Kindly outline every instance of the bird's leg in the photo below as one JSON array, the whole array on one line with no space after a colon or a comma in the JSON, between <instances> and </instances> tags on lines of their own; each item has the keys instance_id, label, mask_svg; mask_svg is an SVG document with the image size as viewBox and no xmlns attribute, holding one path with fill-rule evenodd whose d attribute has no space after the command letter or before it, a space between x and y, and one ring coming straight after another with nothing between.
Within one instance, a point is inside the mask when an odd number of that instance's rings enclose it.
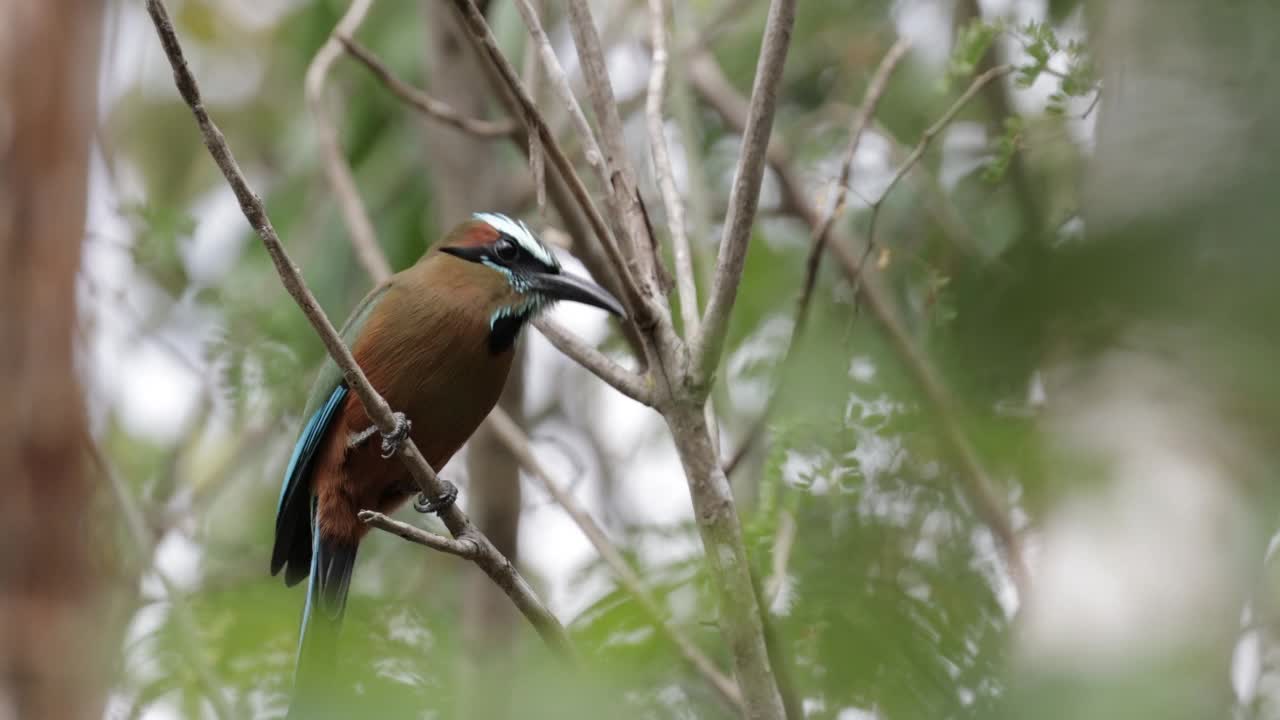
<instances>
[{"instance_id":1,"label":"bird's leg","mask_svg":"<svg viewBox=\"0 0 1280 720\"><path fill-rule=\"evenodd\" d=\"M394 412L393 416L395 420L395 429L390 433L382 433L381 458L388 459L393 457L399 449L400 445L408 435L412 424L402 412Z\"/></svg>"},{"instance_id":2,"label":"bird's leg","mask_svg":"<svg viewBox=\"0 0 1280 720\"><path fill-rule=\"evenodd\" d=\"M453 505L458 495L458 488L452 483L441 478L441 482L444 486L445 490L443 494L435 498L428 498L425 493L419 493L413 504L415 511L426 514L439 514Z\"/></svg>"}]
</instances>

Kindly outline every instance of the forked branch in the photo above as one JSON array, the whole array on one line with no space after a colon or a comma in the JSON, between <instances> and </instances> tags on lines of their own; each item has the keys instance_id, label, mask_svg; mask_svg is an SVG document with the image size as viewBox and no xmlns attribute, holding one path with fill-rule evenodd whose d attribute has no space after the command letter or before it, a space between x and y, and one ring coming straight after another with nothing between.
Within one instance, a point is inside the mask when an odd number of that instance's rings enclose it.
<instances>
[{"instance_id":1,"label":"forked branch","mask_svg":"<svg viewBox=\"0 0 1280 720\"><path fill-rule=\"evenodd\" d=\"M691 378L704 382L711 377L718 363L728 329L729 318L741 279L756 213L782 73L795 20L796 0L775 0L771 3L742 138L742 148L729 198L729 209L724 225L714 278L700 332L691 343Z\"/></svg>"}]
</instances>

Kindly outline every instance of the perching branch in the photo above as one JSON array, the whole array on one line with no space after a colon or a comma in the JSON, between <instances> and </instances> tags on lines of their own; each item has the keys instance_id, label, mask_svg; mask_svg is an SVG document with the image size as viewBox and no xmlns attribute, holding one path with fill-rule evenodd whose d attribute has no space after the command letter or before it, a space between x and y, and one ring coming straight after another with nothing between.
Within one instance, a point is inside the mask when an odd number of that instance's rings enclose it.
<instances>
[{"instance_id":1,"label":"perching branch","mask_svg":"<svg viewBox=\"0 0 1280 720\"><path fill-rule=\"evenodd\" d=\"M806 262L801 294L798 298L788 343L774 376L773 388L760 415L747 432L739 448L726 464L725 472L730 475L761 435L779 397L794 359L794 352L803 334L823 254L828 242L831 228L837 216L844 208L851 181L854 159L863 134L869 125L892 74L910 46L909 40L901 39L892 46L875 71L853 121L849 143L828 211L813 230Z\"/></svg>"},{"instance_id":2,"label":"perching branch","mask_svg":"<svg viewBox=\"0 0 1280 720\"><path fill-rule=\"evenodd\" d=\"M519 131L518 125L510 120L492 121L465 116L447 103L437 99L401 80L371 52L349 36L335 32L335 36L345 50L368 69L391 93L405 103L415 108L427 117L463 131L483 138L511 136Z\"/></svg>"},{"instance_id":3,"label":"perching branch","mask_svg":"<svg viewBox=\"0 0 1280 720\"><path fill-rule=\"evenodd\" d=\"M189 69L173 26L162 0L147 0L147 8L173 71L177 90L194 114L206 147L234 192L244 215L259 236L285 287L319 335L329 354L342 371L346 382L359 399L369 417L384 434L391 434L397 427L391 409L371 385L310 291L281 243L260 199L249 186L222 134L207 113L196 82ZM476 543L479 548L474 560L507 594L553 650L566 658L573 658L573 652L567 635L559 622L541 602L515 568L469 520L456 504L439 514L454 537ZM430 467L410 437L400 444L401 459L423 493L430 497L445 495L446 487Z\"/></svg>"},{"instance_id":4,"label":"perching branch","mask_svg":"<svg viewBox=\"0 0 1280 720\"><path fill-rule=\"evenodd\" d=\"M655 181L659 188L668 222L676 271L676 282L685 337L690 338L697 333L700 323L700 315L691 249L685 225L684 205L676 189L665 129L663 110L669 56L666 40L666 0L649 0L651 20L652 64L646 102L646 116Z\"/></svg>"},{"instance_id":5,"label":"perching branch","mask_svg":"<svg viewBox=\"0 0 1280 720\"><path fill-rule=\"evenodd\" d=\"M451 539L393 519L377 511L363 510L357 515L362 522L410 541L444 553L454 555L462 558L475 560L481 552L481 547L468 536L461 539Z\"/></svg>"},{"instance_id":6,"label":"perching branch","mask_svg":"<svg viewBox=\"0 0 1280 720\"><path fill-rule=\"evenodd\" d=\"M714 278L700 332L691 342L691 377L705 382L712 376L718 363L728 329L729 318L741 279L758 202L780 82L795 20L797 0L773 0L770 5L764 37L743 132L741 152L729 198L729 210L725 222Z\"/></svg>"},{"instance_id":7,"label":"perching branch","mask_svg":"<svg viewBox=\"0 0 1280 720\"><path fill-rule=\"evenodd\" d=\"M335 127L324 106L324 87L330 69L343 50L337 39L340 35L350 36L359 27L372 4L372 0L353 0L348 9L309 65L304 84L307 105L316 123L325 172L335 193L358 260L370 275L380 282L391 274L390 268L378 245L372 222L363 208L351 170L344 157Z\"/></svg>"},{"instance_id":8,"label":"perching branch","mask_svg":"<svg viewBox=\"0 0 1280 720\"><path fill-rule=\"evenodd\" d=\"M517 424L500 409L495 409L488 418L488 423L526 471L533 475L576 524L611 569L624 588L633 596L650 619L673 644L696 671L701 674L726 703L739 712L744 711L743 698L736 683L719 670L713 662L687 637L671 624L642 579L630 565L587 511L579 505L572 495L553 480L532 451L528 438Z\"/></svg>"}]
</instances>

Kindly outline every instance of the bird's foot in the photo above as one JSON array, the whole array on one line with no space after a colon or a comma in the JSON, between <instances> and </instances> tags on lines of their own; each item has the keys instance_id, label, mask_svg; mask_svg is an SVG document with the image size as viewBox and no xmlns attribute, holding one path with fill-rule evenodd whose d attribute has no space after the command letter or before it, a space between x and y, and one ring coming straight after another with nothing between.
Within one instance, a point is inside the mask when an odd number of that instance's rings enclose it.
<instances>
[{"instance_id":1,"label":"bird's foot","mask_svg":"<svg viewBox=\"0 0 1280 720\"><path fill-rule=\"evenodd\" d=\"M388 459L393 457L399 449L400 445L408 435L412 424L402 412L394 412L393 416L395 420L395 429L390 433L382 433L381 458Z\"/></svg>"},{"instance_id":2,"label":"bird's foot","mask_svg":"<svg viewBox=\"0 0 1280 720\"><path fill-rule=\"evenodd\" d=\"M443 494L435 498L428 498L425 493L420 493L414 501L414 509L421 513L428 514L438 514L446 510L454 504L458 495L458 487L447 480L441 479L445 489Z\"/></svg>"}]
</instances>

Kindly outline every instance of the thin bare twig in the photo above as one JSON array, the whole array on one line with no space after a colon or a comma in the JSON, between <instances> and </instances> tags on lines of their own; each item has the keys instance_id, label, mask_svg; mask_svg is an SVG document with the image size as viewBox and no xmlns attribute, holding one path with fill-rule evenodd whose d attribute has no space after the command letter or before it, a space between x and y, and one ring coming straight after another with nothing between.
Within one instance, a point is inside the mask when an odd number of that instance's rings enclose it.
<instances>
[{"instance_id":1,"label":"thin bare twig","mask_svg":"<svg viewBox=\"0 0 1280 720\"><path fill-rule=\"evenodd\" d=\"M597 171L603 183L608 184L608 174L597 138L574 93L568 77L560 63L549 38L541 22L538 11L530 0L516 0L516 6L530 35L530 39L541 61L540 65L560 102L564 104L567 113L578 135L578 141L582 144L584 157L589 165Z\"/></svg>"},{"instance_id":2,"label":"thin bare twig","mask_svg":"<svg viewBox=\"0 0 1280 720\"><path fill-rule=\"evenodd\" d=\"M1084 111L1079 116L1079 120L1086 120L1099 105L1102 95L1102 90L1100 87L1095 90L1095 94L1093 99Z\"/></svg>"},{"instance_id":3,"label":"thin bare twig","mask_svg":"<svg viewBox=\"0 0 1280 720\"><path fill-rule=\"evenodd\" d=\"M938 120L923 132L920 139L911 152L891 178L878 199L872 204L867 234L868 242L866 252L870 252L875 246L875 232L879 215L883 204L891 192L908 172L916 165L935 138L946 128L977 94L993 81L1006 75L1014 70L1014 65L1006 64L993 67L977 76L966 89Z\"/></svg>"},{"instance_id":4,"label":"thin bare twig","mask_svg":"<svg viewBox=\"0 0 1280 720\"><path fill-rule=\"evenodd\" d=\"M741 154L730 193L730 205L721 242L715 273L701 329L691 344L691 377L698 383L705 383L712 375L718 363L728 328L729 318L741 279L758 202L780 82L795 20L797 0L774 0L771 4L743 133Z\"/></svg>"},{"instance_id":5,"label":"thin bare twig","mask_svg":"<svg viewBox=\"0 0 1280 720\"><path fill-rule=\"evenodd\" d=\"M606 174L605 187L617 220L630 246L624 254L630 262L646 297L661 304L665 302L665 278L657 272L661 265L656 242L650 230L649 223L639 195L636 177L625 142L618 106L609 77L603 48L587 0L567 0L569 24L593 111L600 126Z\"/></svg>"},{"instance_id":6,"label":"thin bare twig","mask_svg":"<svg viewBox=\"0 0 1280 720\"><path fill-rule=\"evenodd\" d=\"M666 0L648 0L651 17L652 64L646 103L646 115L654 176L660 191L667 217L676 271L676 281L685 338L693 338L699 330L700 310L690 244L686 229L684 206L676 188L666 135L663 111L669 57L666 39Z\"/></svg>"},{"instance_id":7,"label":"thin bare twig","mask_svg":"<svg viewBox=\"0 0 1280 720\"><path fill-rule=\"evenodd\" d=\"M495 409L488 418L491 427L525 469L536 478L576 524L609 566L623 586L637 601L656 626L674 645L695 670L701 674L729 705L739 712L744 711L743 698L736 683L717 668L715 664L687 637L671 624L642 579L630 565L587 511L579 505L572 495L553 480L532 451L528 438L516 423L500 409Z\"/></svg>"},{"instance_id":8,"label":"thin bare twig","mask_svg":"<svg viewBox=\"0 0 1280 720\"><path fill-rule=\"evenodd\" d=\"M324 87L330 69L343 50L337 38L341 35L350 36L359 27L372 4L372 0L353 0L327 40L314 57L307 70L304 85L306 102L315 122L326 174L337 198L342 216L350 234L357 259L378 282L391 275L391 269L378 245L372 222L365 212L350 168L344 156L335 127L324 106Z\"/></svg>"},{"instance_id":9,"label":"thin bare twig","mask_svg":"<svg viewBox=\"0 0 1280 720\"><path fill-rule=\"evenodd\" d=\"M481 549L471 538L451 539L393 519L377 511L363 510L357 515L362 522L407 540L441 552L472 560L477 559Z\"/></svg>"},{"instance_id":10,"label":"thin bare twig","mask_svg":"<svg viewBox=\"0 0 1280 720\"><path fill-rule=\"evenodd\" d=\"M546 156L538 133L525 133L528 163L535 190L535 198L539 219L545 223L547 204ZM526 42L524 50L524 54L521 65L522 81L536 105L538 99L542 75L539 46L533 42ZM543 5L539 2L536 11Z\"/></svg>"},{"instance_id":11,"label":"thin bare twig","mask_svg":"<svg viewBox=\"0 0 1280 720\"><path fill-rule=\"evenodd\" d=\"M624 368L579 337L548 318L542 317L534 320L533 324L556 348L621 393L644 405L653 406L655 401L650 387L646 379Z\"/></svg>"},{"instance_id":12,"label":"thin bare twig","mask_svg":"<svg viewBox=\"0 0 1280 720\"><path fill-rule=\"evenodd\" d=\"M773 388L760 415L752 425L738 449L725 465L725 473L731 474L759 438L782 393L784 384L794 359L794 352L803 334L814 289L831 228L838 214L843 210L851 183L853 164L861 138L871 121L892 74L910 46L909 40L901 39L892 46L875 71L853 121L849 143L828 211L813 231L806 263L801 293L797 301L789 341L774 376Z\"/></svg>"},{"instance_id":13,"label":"thin bare twig","mask_svg":"<svg viewBox=\"0 0 1280 720\"><path fill-rule=\"evenodd\" d=\"M529 132L538 133L548 157L568 186L572 194L584 212L593 231L621 277L622 301L627 308L632 322L644 326L652 322L647 306L642 300L637 283L627 272L627 264L605 221L578 174L520 80L519 75L501 51L486 19L472 0L451 0L463 19L465 25L518 103ZM553 66L547 63L547 56L543 54L544 66L555 85L556 77L552 67L559 68L558 62Z\"/></svg>"},{"instance_id":14,"label":"thin bare twig","mask_svg":"<svg viewBox=\"0 0 1280 720\"><path fill-rule=\"evenodd\" d=\"M868 126L876 108L887 87L888 82L893 72L910 47L910 41L904 38L896 41L878 67L869 85L863 102L854 118L849 145L830 206L821 223L813 234L810 253L806 266L805 293L811 294L822 252L825 247L831 226L844 208L851 183L852 170L856 153L862 136Z\"/></svg>"},{"instance_id":15,"label":"thin bare twig","mask_svg":"<svg viewBox=\"0 0 1280 720\"><path fill-rule=\"evenodd\" d=\"M369 50L347 35L336 31L334 36L346 51L363 65L397 98L420 111L425 116L465 132L484 138L507 137L519 132L519 126L511 120L492 121L466 116L447 103L437 99L401 80Z\"/></svg>"},{"instance_id":16,"label":"thin bare twig","mask_svg":"<svg viewBox=\"0 0 1280 720\"><path fill-rule=\"evenodd\" d=\"M890 345L925 396L948 449L958 465L967 495L973 503L979 519L991 530L1003 551L1009 572L1022 597L1026 597L1029 587L1029 576L1018 537L1003 501L964 432L952 397L937 371L917 346L901 320L893 300L872 276L864 278L860 262L853 249L854 242L839 226L832 226L827 251L833 255L845 276L881 326ZM690 77L696 92L732 127L745 128L744 103L733 88L723 80L723 74L713 59L705 54L690 61ZM784 209L806 223L812 231L819 227L822 217L809 200L789 153L781 143L774 142L769 147L769 162L781 182Z\"/></svg>"},{"instance_id":17,"label":"thin bare twig","mask_svg":"<svg viewBox=\"0 0 1280 720\"><path fill-rule=\"evenodd\" d=\"M207 113L196 82L189 69L175 31L162 0L148 0L147 7L173 71L178 91L193 113L206 146L236 196L244 215L259 236L285 287L319 335L329 354L342 371L346 382L359 399L370 418L385 435L394 432L396 423L390 407L371 385L310 291L281 243L260 199L249 186L224 137ZM573 651L563 627L543 604L515 568L469 520L456 504L439 514L455 538L464 538L477 544L480 549L474 560L508 595L551 648L566 658L573 658ZM410 437L400 444L400 457L423 493L431 497L443 496L447 488L430 467Z\"/></svg>"},{"instance_id":18,"label":"thin bare twig","mask_svg":"<svg viewBox=\"0 0 1280 720\"><path fill-rule=\"evenodd\" d=\"M631 278L637 289L637 328L649 331L650 343L646 345L656 375L666 387L681 383L682 368L676 367L676 356L683 356L685 350L672 325L667 294L672 283L659 257L657 242L641 197L623 135L618 105L615 99L600 38L585 0L568 0L569 25L593 109L603 137L605 178L604 185L618 236L618 244L624 264L617 271Z\"/></svg>"}]
</instances>

